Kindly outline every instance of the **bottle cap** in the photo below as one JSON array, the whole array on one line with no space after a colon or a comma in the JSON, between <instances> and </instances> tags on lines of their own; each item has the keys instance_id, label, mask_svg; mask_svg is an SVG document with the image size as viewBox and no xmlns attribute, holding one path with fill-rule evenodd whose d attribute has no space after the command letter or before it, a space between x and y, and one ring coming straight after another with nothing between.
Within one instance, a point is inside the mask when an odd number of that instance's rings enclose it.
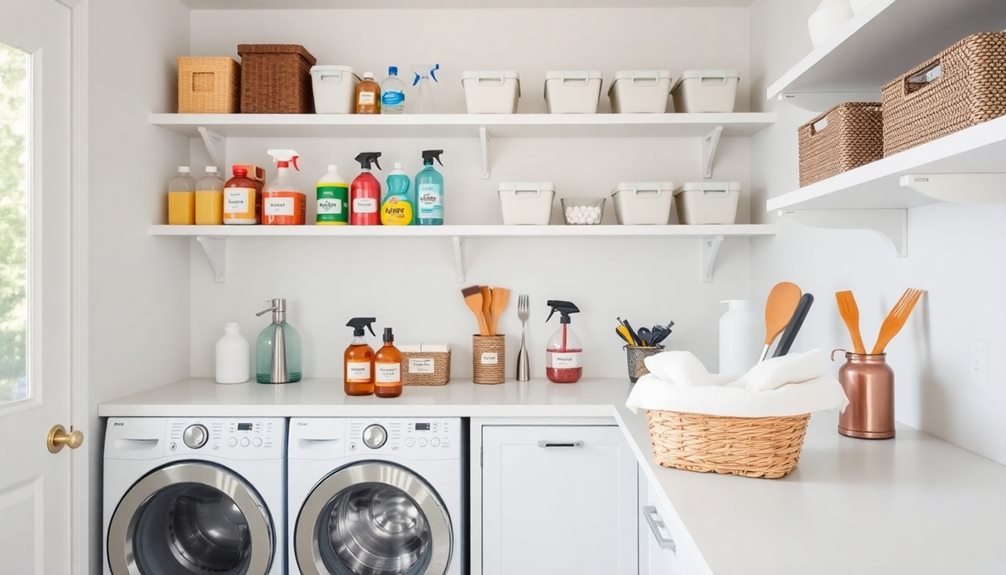
<instances>
[{"instance_id":1,"label":"bottle cap","mask_svg":"<svg viewBox=\"0 0 1006 575\"><path fill-rule=\"evenodd\" d=\"M364 336L364 327L369 330L371 334L377 336L374 332L371 324L377 320L373 317L354 317L345 325L354 328L354 336Z\"/></svg>"},{"instance_id":2,"label":"bottle cap","mask_svg":"<svg viewBox=\"0 0 1006 575\"><path fill-rule=\"evenodd\" d=\"M395 162L394 165L394 170L398 171L402 170L402 164L399 162Z\"/></svg>"},{"instance_id":3,"label":"bottle cap","mask_svg":"<svg viewBox=\"0 0 1006 575\"><path fill-rule=\"evenodd\" d=\"M363 76L364 79L373 79L374 77L373 73L371 72L365 72Z\"/></svg>"},{"instance_id":4,"label":"bottle cap","mask_svg":"<svg viewBox=\"0 0 1006 575\"><path fill-rule=\"evenodd\" d=\"M337 165L335 164L329 164L327 167L328 171L331 172L337 172L338 170Z\"/></svg>"},{"instance_id":5,"label":"bottle cap","mask_svg":"<svg viewBox=\"0 0 1006 575\"><path fill-rule=\"evenodd\" d=\"M178 172L180 173L189 174L190 172L190 167L188 166L179 166L178 168Z\"/></svg>"},{"instance_id":6,"label":"bottle cap","mask_svg":"<svg viewBox=\"0 0 1006 575\"><path fill-rule=\"evenodd\" d=\"M386 343L394 343L394 336L393 331L391 327L385 327L383 334L383 341Z\"/></svg>"},{"instance_id":7,"label":"bottle cap","mask_svg":"<svg viewBox=\"0 0 1006 575\"><path fill-rule=\"evenodd\" d=\"M235 177L247 177L248 171L246 167L240 166L233 166L232 172Z\"/></svg>"},{"instance_id":8,"label":"bottle cap","mask_svg":"<svg viewBox=\"0 0 1006 575\"><path fill-rule=\"evenodd\" d=\"M206 166L205 171L208 174L216 174L218 171L216 166Z\"/></svg>"},{"instance_id":9,"label":"bottle cap","mask_svg":"<svg viewBox=\"0 0 1006 575\"><path fill-rule=\"evenodd\" d=\"M389 66L388 71L389 75L393 76L397 76L398 74L398 67L396 66Z\"/></svg>"}]
</instances>

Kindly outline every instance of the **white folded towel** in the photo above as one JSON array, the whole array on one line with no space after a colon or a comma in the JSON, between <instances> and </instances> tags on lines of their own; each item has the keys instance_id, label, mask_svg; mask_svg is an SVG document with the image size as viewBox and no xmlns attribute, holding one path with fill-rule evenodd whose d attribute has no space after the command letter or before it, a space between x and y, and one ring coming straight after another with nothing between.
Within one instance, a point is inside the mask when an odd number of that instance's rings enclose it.
<instances>
[{"instance_id":1,"label":"white folded towel","mask_svg":"<svg viewBox=\"0 0 1006 575\"><path fill-rule=\"evenodd\" d=\"M667 351L644 358L644 363L648 371L661 379L683 385L706 386L716 384L702 362L691 352L683 351Z\"/></svg>"},{"instance_id":2,"label":"white folded towel","mask_svg":"<svg viewBox=\"0 0 1006 575\"><path fill-rule=\"evenodd\" d=\"M808 352L783 356L769 359L757 364L735 382L737 387L741 387L750 391L766 391L779 388L784 385L808 381L819 377L827 372L829 364L828 356L825 352L816 349Z\"/></svg>"}]
</instances>

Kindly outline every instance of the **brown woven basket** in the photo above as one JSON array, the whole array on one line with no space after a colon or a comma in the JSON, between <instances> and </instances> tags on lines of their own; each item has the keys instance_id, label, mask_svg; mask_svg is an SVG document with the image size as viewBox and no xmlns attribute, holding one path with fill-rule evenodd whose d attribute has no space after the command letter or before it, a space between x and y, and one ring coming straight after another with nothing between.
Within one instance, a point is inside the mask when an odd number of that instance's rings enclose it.
<instances>
[{"instance_id":1,"label":"brown woven basket","mask_svg":"<svg viewBox=\"0 0 1006 575\"><path fill-rule=\"evenodd\" d=\"M883 158L883 119L880 103L849 102L835 106L799 128L799 164L800 186L806 186Z\"/></svg>"},{"instance_id":2,"label":"brown woven basket","mask_svg":"<svg viewBox=\"0 0 1006 575\"><path fill-rule=\"evenodd\" d=\"M447 384L450 380L451 352L402 352L401 370L402 376L402 381L404 385L434 386Z\"/></svg>"},{"instance_id":3,"label":"brown woven basket","mask_svg":"<svg viewBox=\"0 0 1006 575\"><path fill-rule=\"evenodd\" d=\"M884 112L884 153L885 157L1006 114L1006 33L983 33L967 37L942 52L926 63L896 79L882 88Z\"/></svg>"},{"instance_id":4,"label":"brown woven basket","mask_svg":"<svg viewBox=\"0 0 1006 575\"><path fill-rule=\"evenodd\" d=\"M239 93L240 65L229 57L180 57L176 58L178 70L178 113L236 113L239 109Z\"/></svg>"},{"instance_id":5,"label":"brown woven basket","mask_svg":"<svg viewBox=\"0 0 1006 575\"><path fill-rule=\"evenodd\" d=\"M313 113L314 109L310 70L317 60L301 45L268 44L243 44L238 46L238 52L241 57L241 113L271 113L276 114Z\"/></svg>"},{"instance_id":6,"label":"brown woven basket","mask_svg":"<svg viewBox=\"0 0 1006 575\"><path fill-rule=\"evenodd\" d=\"M505 337L501 335L489 336L473 335L473 381L477 384L502 384L505 380Z\"/></svg>"},{"instance_id":7,"label":"brown woven basket","mask_svg":"<svg viewBox=\"0 0 1006 575\"><path fill-rule=\"evenodd\" d=\"M647 416L655 462L662 466L694 471L738 475L747 477L782 478L796 467L801 452L810 415L748 418L716 416L666 411L648 411Z\"/></svg>"}]
</instances>

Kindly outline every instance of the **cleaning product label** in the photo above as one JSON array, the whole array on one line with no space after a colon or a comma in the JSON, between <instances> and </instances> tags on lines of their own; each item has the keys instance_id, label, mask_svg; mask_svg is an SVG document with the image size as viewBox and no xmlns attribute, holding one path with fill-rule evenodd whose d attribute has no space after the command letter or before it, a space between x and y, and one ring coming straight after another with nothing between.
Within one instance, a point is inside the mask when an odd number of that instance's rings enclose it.
<instances>
[{"instance_id":1,"label":"cleaning product label","mask_svg":"<svg viewBox=\"0 0 1006 575\"><path fill-rule=\"evenodd\" d=\"M375 383L379 384L383 383L388 384L396 384L400 382L401 378L400 367L401 367L399 363L375 363Z\"/></svg>"},{"instance_id":2,"label":"cleaning product label","mask_svg":"<svg viewBox=\"0 0 1006 575\"><path fill-rule=\"evenodd\" d=\"M377 200L373 198L361 197L353 200L353 211L359 214L369 214L377 212Z\"/></svg>"},{"instance_id":3,"label":"cleaning product label","mask_svg":"<svg viewBox=\"0 0 1006 575\"><path fill-rule=\"evenodd\" d=\"M577 352L575 353L549 352L549 364L547 367L558 369L577 368L581 367L581 354Z\"/></svg>"},{"instance_id":4,"label":"cleaning product label","mask_svg":"<svg viewBox=\"0 0 1006 575\"><path fill-rule=\"evenodd\" d=\"M253 211L251 205L255 196L255 188L226 188L224 191L224 214L245 214Z\"/></svg>"},{"instance_id":5,"label":"cleaning product label","mask_svg":"<svg viewBox=\"0 0 1006 575\"><path fill-rule=\"evenodd\" d=\"M264 200L264 213L268 216L293 216L295 212L295 202L294 198L288 197L269 197Z\"/></svg>"},{"instance_id":6,"label":"cleaning product label","mask_svg":"<svg viewBox=\"0 0 1006 575\"><path fill-rule=\"evenodd\" d=\"M496 365L499 363L498 358L498 352L482 352L480 363L483 365Z\"/></svg>"},{"instance_id":7,"label":"cleaning product label","mask_svg":"<svg viewBox=\"0 0 1006 575\"><path fill-rule=\"evenodd\" d=\"M382 106L392 107L404 104L405 96L404 92L388 90L382 93L381 98Z\"/></svg>"},{"instance_id":8,"label":"cleaning product label","mask_svg":"<svg viewBox=\"0 0 1006 575\"><path fill-rule=\"evenodd\" d=\"M384 203L381 210L381 223L384 225L408 225L412 223L413 215L413 209L411 204L408 200L402 199L396 196L390 196Z\"/></svg>"},{"instance_id":9,"label":"cleaning product label","mask_svg":"<svg viewBox=\"0 0 1006 575\"><path fill-rule=\"evenodd\" d=\"M412 374L434 374L434 361L432 357L424 357L420 358L409 358L408 363L408 372Z\"/></svg>"},{"instance_id":10,"label":"cleaning product label","mask_svg":"<svg viewBox=\"0 0 1006 575\"><path fill-rule=\"evenodd\" d=\"M440 186L432 183L422 183L417 187L418 199L418 217L421 219L443 219L443 206Z\"/></svg>"},{"instance_id":11,"label":"cleaning product label","mask_svg":"<svg viewBox=\"0 0 1006 575\"><path fill-rule=\"evenodd\" d=\"M348 187L344 184L324 184L317 186L316 190L317 194L317 214L316 221L320 224L345 224L348 220L348 210L344 209L348 196Z\"/></svg>"},{"instance_id":12,"label":"cleaning product label","mask_svg":"<svg viewBox=\"0 0 1006 575\"><path fill-rule=\"evenodd\" d=\"M371 362L349 362L346 364L347 372L346 377L348 381L355 382L369 382L371 378Z\"/></svg>"},{"instance_id":13,"label":"cleaning product label","mask_svg":"<svg viewBox=\"0 0 1006 575\"><path fill-rule=\"evenodd\" d=\"M371 91L360 91L358 98L358 105L372 105L376 103L376 94Z\"/></svg>"}]
</instances>

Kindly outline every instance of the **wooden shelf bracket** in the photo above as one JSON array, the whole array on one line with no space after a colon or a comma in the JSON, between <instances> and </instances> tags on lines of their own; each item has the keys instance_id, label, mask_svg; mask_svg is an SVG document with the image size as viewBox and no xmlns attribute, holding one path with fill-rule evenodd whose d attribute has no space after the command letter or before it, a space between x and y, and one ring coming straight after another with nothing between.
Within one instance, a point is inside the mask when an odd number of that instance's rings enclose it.
<instances>
[{"instance_id":1,"label":"wooden shelf bracket","mask_svg":"<svg viewBox=\"0 0 1006 575\"><path fill-rule=\"evenodd\" d=\"M851 230L855 229L872 231L881 235L890 241L898 257L905 257L907 253L907 209L837 209L833 210L781 210L779 213L803 225L818 228Z\"/></svg>"}]
</instances>

